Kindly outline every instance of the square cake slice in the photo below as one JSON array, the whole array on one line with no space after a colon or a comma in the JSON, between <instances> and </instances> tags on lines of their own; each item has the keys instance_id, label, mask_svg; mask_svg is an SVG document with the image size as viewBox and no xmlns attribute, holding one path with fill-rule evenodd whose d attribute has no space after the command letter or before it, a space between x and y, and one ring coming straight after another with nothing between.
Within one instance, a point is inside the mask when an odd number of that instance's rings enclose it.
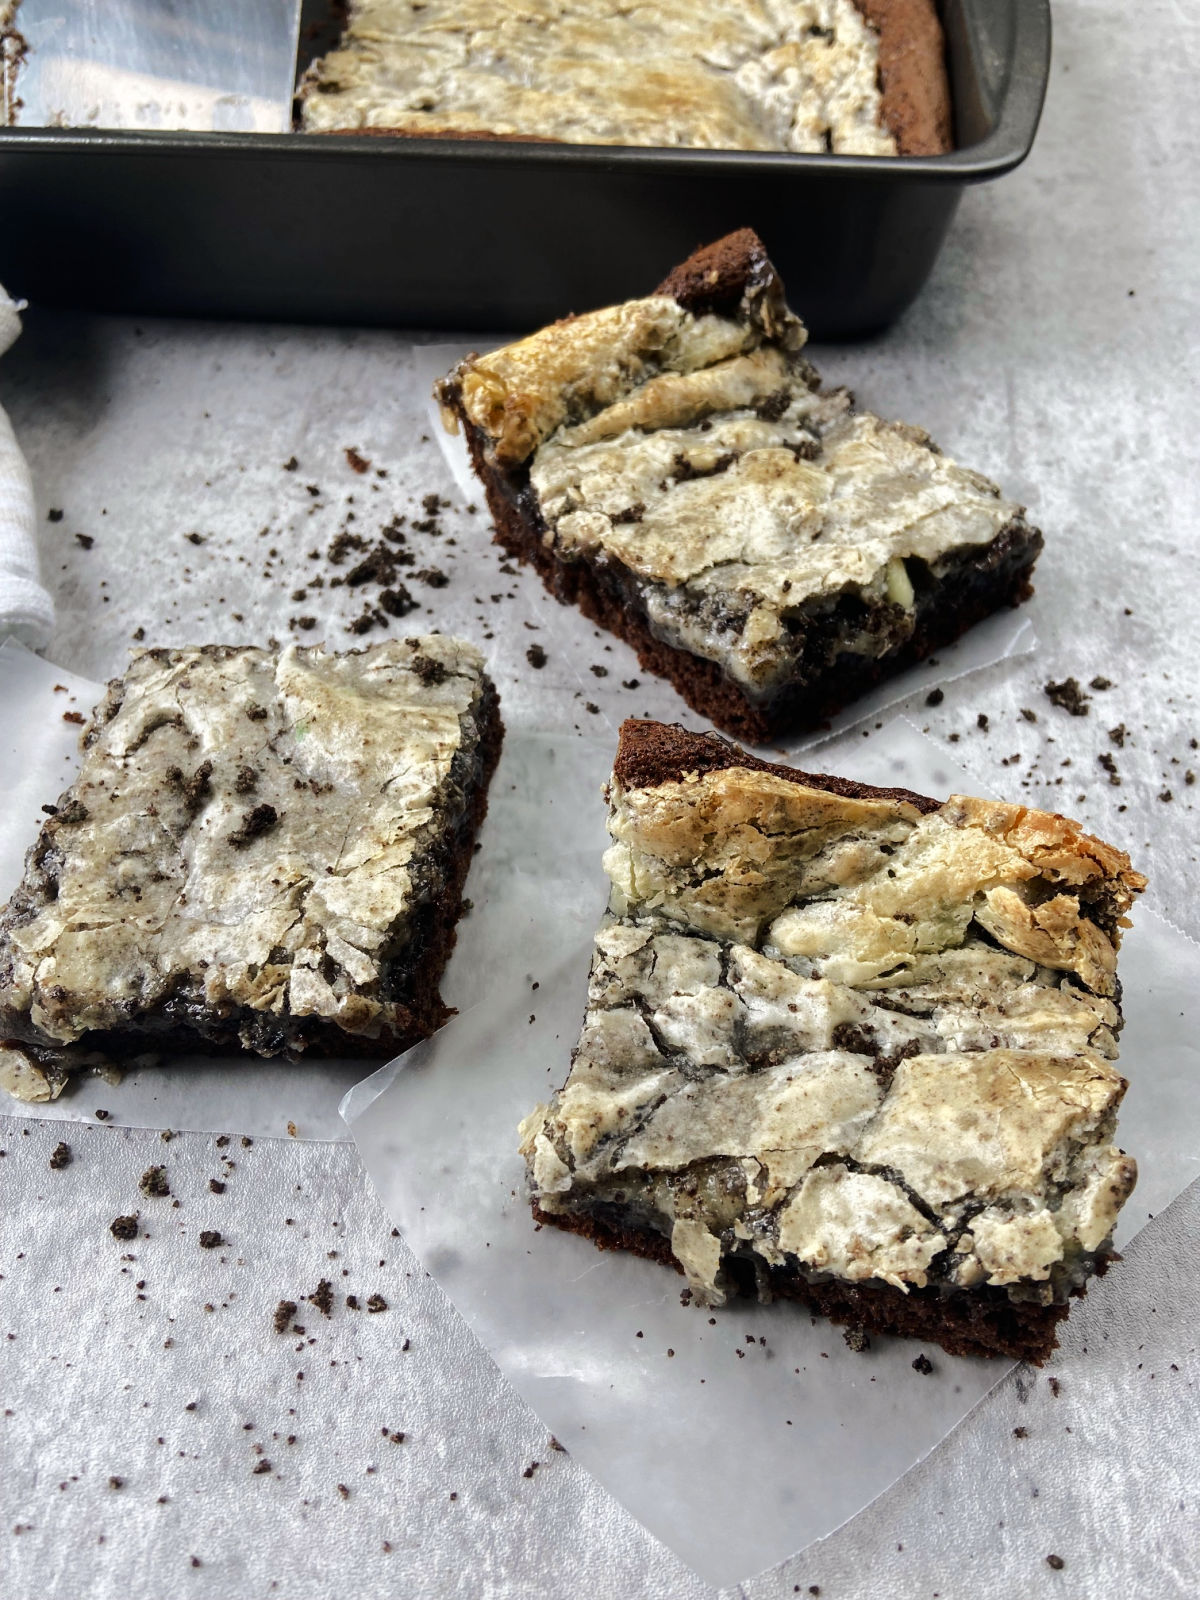
<instances>
[{"instance_id":1,"label":"square cake slice","mask_svg":"<svg viewBox=\"0 0 1200 1600\"><path fill-rule=\"evenodd\" d=\"M435 1030L447 1016L437 985L454 941L464 883L502 737L497 695L472 644L434 634L338 655L318 648L202 647L135 651L124 678L112 682L84 732L79 776L50 812L27 859L24 878L0 918L0 1084L27 1099L57 1094L69 1070L101 1060L167 1050L278 1056L389 1056Z\"/></svg>"},{"instance_id":2,"label":"square cake slice","mask_svg":"<svg viewBox=\"0 0 1200 1600\"><path fill-rule=\"evenodd\" d=\"M787 1297L858 1329L937 1340L948 1352L1044 1360L1070 1301L1111 1260L1113 1224L1136 1179L1136 1164L1112 1142L1125 1082L1113 1067L1122 1018L1115 957L1129 907L1146 882L1123 854L1059 815L958 795L943 801L766 764L722 740L648 722L624 723L610 788L609 910L596 938L585 1020L565 1086L521 1125L536 1218L678 1267L697 1301L716 1306L736 1292Z\"/></svg>"},{"instance_id":3,"label":"square cake slice","mask_svg":"<svg viewBox=\"0 0 1200 1600\"><path fill-rule=\"evenodd\" d=\"M757 236L745 229L695 253L648 297L564 320L490 355L469 357L437 389L448 427L464 427L474 469L485 489L500 545L534 566L554 595L633 644L643 667L668 678L690 706L719 726L752 742L819 724L874 684L951 641L996 609L1027 599L1042 537L993 483L944 456L921 429L858 411L845 389L825 389L802 353L806 335Z\"/></svg>"},{"instance_id":4,"label":"square cake slice","mask_svg":"<svg viewBox=\"0 0 1200 1600\"><path fill-rule=\"evenodd\" d=\"M654 6L630 6L623 0L556 0L552 6L482 0L341 0L348 22L337 49L317 59L303 74L298 99L300 126L308 132L374 132L417 136L548 140L553 142L881 156L942 154L953 147L944 37L934 0L794 0L766 7L739 0L661 0Z\"/></svg>"}]
</instances>

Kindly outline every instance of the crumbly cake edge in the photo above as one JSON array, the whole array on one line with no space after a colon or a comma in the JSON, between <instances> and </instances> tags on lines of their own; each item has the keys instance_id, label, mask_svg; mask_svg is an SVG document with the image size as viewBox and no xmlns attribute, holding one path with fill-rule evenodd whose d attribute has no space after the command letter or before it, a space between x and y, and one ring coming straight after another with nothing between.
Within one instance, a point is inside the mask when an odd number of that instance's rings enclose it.
<instances>
[{"instance_id":1,"label":"crumbly cake edge","mask_svg":"<svg viewBox=\"0 0 1200 1600\"><path fill-rule=\"evenodd\" d=\"M944 1293L936 1288L902 1290L883 1283L854 1284L837 1278L812 1283L797 1271L761 1266L725 1256L723 1264L737 1292L730 1303L767 1291L771 1297L795 1301L836 1324L859 1328L868 1333L926 1340L937 1344L950 1355L1023 1360L1039 1367L1057 1347L1057 1327L1069 1314L1070 1300L1044 1305L971 1290ZM623 1250L684 1274L665 1235L584 1212L544 1212L534 1198L530 1207L536 1225L550 1225L585 1238L601 1250ZM1092 1276L1102 1276L1119 1256L1112 1252L1098 1256ZM1072 1297L1083 1297L1087 1282L1072 1287ZM743 1266L745 1282L738 1282L737 1266Z\"/></svg>"}]
</instances>

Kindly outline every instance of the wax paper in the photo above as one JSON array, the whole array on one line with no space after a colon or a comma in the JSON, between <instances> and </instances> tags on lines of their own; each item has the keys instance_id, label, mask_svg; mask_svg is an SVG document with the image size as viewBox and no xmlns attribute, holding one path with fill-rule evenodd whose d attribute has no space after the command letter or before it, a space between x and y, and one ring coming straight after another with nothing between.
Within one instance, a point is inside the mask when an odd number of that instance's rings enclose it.
<instances>
[{"instance_id":1,"label":"wax paper","mask_svg":"<svg viewBox=\"0 0 1200 1600\"><path fill-rule=\"evenodd\" d=\"M851 1352L837 1328L786 1305L736 1303L711 1313L680 1304L681 1279L661 1267L531 1223L516 1124L564 1080L584 1005L591 938L607 892L599 857L606 840L599 788L611 762L611 744L510 738L490 820L496 826L476 881L477 909L463 935L483 999L435 1036L350 1091L343 1108L374 1185L404 1236L503 1371L559 1440L642 1522L711 1584L729 1585L769 1566L837 1528L934 1447L1008 1370L1009 1363L951 1358L931 1347L932 1374L913 1370L918 1343L876 1338L869 1353ZM1121 952L1126 1014L1121 1063L1131 1082L1119 1138L1141 1163L1141 1182L1124 1214L1119 1244L1200 1172L1200 1105L1194 1092L1200 951L1143 909ZM938 747L903 720L863 741L859 733L812 752L812 766L934 794L980 789Z\"/></svg>"}]
</instances>

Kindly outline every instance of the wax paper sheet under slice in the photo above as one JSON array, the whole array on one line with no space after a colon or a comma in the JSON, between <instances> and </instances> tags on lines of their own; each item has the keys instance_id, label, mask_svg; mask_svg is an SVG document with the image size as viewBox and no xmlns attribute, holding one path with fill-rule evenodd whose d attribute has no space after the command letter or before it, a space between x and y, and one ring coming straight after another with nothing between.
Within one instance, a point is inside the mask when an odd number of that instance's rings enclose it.
<instances>
[{"instance_id":1,"label":"wax paper sheet under slice","mask_svg":"<svg viewBox=\"0 0 1200 1600\"><path fill-rule=\"evenodd\" d=\"M612 758L609 744L516 737L510 738L494 791L489 840L472 885L477 909L464 926L458 959L468 960L481 1001L437 1035L352 1090L343 1107L374 1185L409 1242L500 1367L549 1428L649 1529L714 1585L728 1585L777 1562L840 1525L934 1447L1008 1370L1004 1363L953 1359L932 1348L933 1374L913 1371L917 1342L877 1339L869 1353L851 1353L837 1328L788 1306L735 1303L713 1314L679 1304L683 1280L661 1267L532 1223L517 1144L517 1121L563 1081L582 1015L591 942L606 892L598 861L606 840L599 790ZM1139 1160L1142 1178L1122 1218L1121 1244L1200 1173L1197 1016L1200 949L1141 907L1120 957L1127 1019L1120 1064L1132 1083L1121 1117L1119 1141ZM934 794L982 789L938 747L902 719L869 739L842 740L811 754L812 766Z\"/></svg>"}]
</instances>

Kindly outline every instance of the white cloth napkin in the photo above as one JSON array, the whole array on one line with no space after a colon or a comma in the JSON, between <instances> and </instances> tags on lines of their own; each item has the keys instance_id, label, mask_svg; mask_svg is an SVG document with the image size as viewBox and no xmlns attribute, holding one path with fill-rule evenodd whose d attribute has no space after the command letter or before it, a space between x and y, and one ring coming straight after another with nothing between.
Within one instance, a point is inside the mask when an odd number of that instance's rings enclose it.
<instances>
[{"instance_id":1,"label":"white cloth napkin","mask_svg":"<svg viewBox=\"0 0 1200 1600\"><path fill-rule=\"evenodd\" d=\"M33 491L30 476L5 412L0 407L0 638L10 634L35 650L47 644L54 624L53 600L40 581L36 541ZM0 357L21 332L18 308L0 286Z\"/></svg>"}]
</instances>

